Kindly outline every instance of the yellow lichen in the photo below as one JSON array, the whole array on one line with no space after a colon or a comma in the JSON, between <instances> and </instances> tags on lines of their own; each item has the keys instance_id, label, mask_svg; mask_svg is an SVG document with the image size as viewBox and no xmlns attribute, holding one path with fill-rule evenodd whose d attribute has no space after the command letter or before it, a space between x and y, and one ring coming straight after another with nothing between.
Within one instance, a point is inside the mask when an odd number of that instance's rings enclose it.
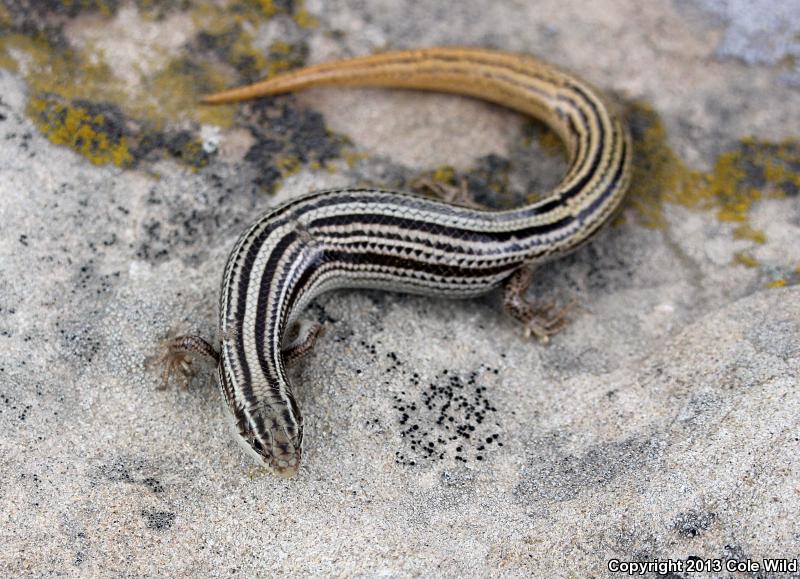
<instances>
[{"instance_id":1,"label":"yellow lichen","mask_svg":"<svg viewBox=\"0 0 800 579\"><path fill-rule=\"evenodd\" d=\"M247 25L251 29L258 26L265 21L284 11L271 0L235 0L227 4L210 2L199 3L192 8L192 16L197 28L212 34L219 34L227 32L235 26Z\"/></svg>"},{"instance_id":2,"label":"yellow lichen","mask_svg":"<svg viewBox=\"0 0 800 579\"><path fill-rule=\"evenodd\" d=\"M551 130L545 129L539 133L539 138L538 140L541 147L547 152L554 155L559 154L564 154L566 151L564 144L558 135Z\"/></svg>"},{"instance_id":3,"label":"yellow lichen","mask_svg":"<svg viewBox=\"0 0 800 579\"><path fill-rule=\"evenodd\" d=\"M779 279L771 281L767 285L767 287L771 289L784 287L788 285L787 281L784 279Z\"/></svg>"},{"instance_id":4,"label":"yellow lichen","mask_svg":"<svg viewBox=\"0 0 800 579\"><path fill-rule=\"evenodd\" d=\"M18 34L12 34L0 38L0 47L8 54L13 55L29 86L34 93L56 94L66 99L103 100L117 102L123 99L125 92L114 77L111 69L99 53L85 59L80 52L70 49L58 49L53 47L43 38L34 39Z\"/></svg>"},{"instance_id":5,"label":"yellow lichen","mask_svg":"<svg viewBox=\"0 0 800 579\"><path fill-rule=\"evenodd\" d=\"M766 242L766 234L750 227L747 223L752 205L763 198L784 196L784 190L800 187L800 143L792 139L779 143L760 141L752 138L742 139L734 149L723 153L718 157L712 170L707 173L690 169L669 147L665 127L654 111L646 105L636 103L630 113L634 128L635 144L634 168L629 203L637 212L643 224L656 227L665 225L662 210L663 203L673 203L693 208L714 209L720 221L729 221L742 224L735 230L736 237L762 243Z\"/></svg>"},{"instance_id":6,"label":"yellow lichen","mask_svg":"<svg viewBox=\"0 0 800 579\"><path fill-rule=\"evenodd\" d=\"M702 178L700 173L689 169L668 145L666 129L658 116L652 108L642 103L635 103L630 114L644 128L635 137L633 176L627 203L635 209L642 224L651 227L662 227L666 225L661 207L665 201L688 203L687 192L696 189Z\"/></svg>"},{"instance_id":7,"label":"yellow lichen","mask_svg":"<svg viewBox=\"0 0 800 579\"><path fill-rule=\"evenodd\" d=\"M174 157L182 163L191 167L195 170L208 164L208 158L203 149L202 142L198 139L194 138L180 146L179 150L173 152Z\"/></svg>"},{"instance_id":8,"label":"yellow lichen","mask_svg":"<svg viewBox=\"0 0 800 579\"><path fill-rule=\"evenodd\" d=\"M450 184L454 183L455 179L455 169L451 166L440 166L435 169L431 176L431 180L444 184Z\"/></svg>"},{"instance_id":9,"label":"yellow lichen","mask_svg":"<svg viewBox=\"0 0 800 579\"><path fill-rule=\"evenodd\" d=\"M116 3L112 2L108 2L101 0L61 0L61 4L66 8L75 8L77 12L85 10L87 11L94 10L98 12L103 16L108 17L113 15L116 9Z\"/></svg>"},{"instance_id":10,"label":"yellow lichen","mask_svg":"<svg viewBox=\"0 0 800 579\"><path fill-rule=\"evenodd\" d=\"M275 165L281 173L284 178L295 174L299 172L302 166L302 162L297 157L286 155L280 155L275 160Z\"/></svg>"},{"instance_id":11,"label":"yellow lichen","mask_svg":"<svg viewBox=\"0 0 800 579\"><path fill-rule=\"evenodd\" d=\"M282 41L274 41L270 47L269 56L267 60L267 77L271 77L302 64L302 59L299 55L294 53L294 48L289 43Z\"/></svg>"},{"instance_id":12,"label":"yellow lichen","mask_svg":"<svg viewBox=\"0 0 800 579\"><path fill-rule=\"evenodd\" d=\"M230 49L230 53L229 57L231 64L246 75L253 77L259 77L263 75L267 65L267 59L263 53L254 47L253 43L254 37L249 32L241 31L236 37Z\"/></svg>"},{"instance_id":13,"label":"yellow lichen","mask_svg":"<svg viewBox=\"0 0 800 579\"><path fill-rule=\"evenodd\" d=\"M301 0L297 2L293 18L296 24L302 28L311 29L316 28L319 24L318 19L307 11L304 6L304 4Z\"/></svg>"},{"instance_id":14,"label":"yellow lichen","mask_svg":"<svg viewBox=\"0 0 800 579\"><path fill-rule=\"evenodd\" d=\"M19 66L17 60L11 55L6 46L3 45L2 41L0 41L0 69L7 70L16 73L19 71Z\"/></svg>"},{"instance_id":15,"label":"yellow lichen","mask_svg":"<svg viewBox=\"0 0 800 579\"><path fill-rule=\"evenodd\" d=\"M275 6L272 0L256 0L261 9L261 11L265 17L270 18L275 15L279 12L278 8Z\"/></svg>"},{"instance_id":16,"label":"yellow lichen","mask_svg":"<svg viewBox=\"0 0 800 579\"><path fill-rule=\"evenodd\" d=\"M760 198L760 192L754 189L742 187L746 174L741 162L741 151L730 151L720 155L717 160L712 174L704 176L703 183L693 191L687 193L693 196L696 201L707 201L711 203L716 201L719 206L718 213L718 218L722 221L744 222L752 202Z\"/></svg>"},{"instance_id":17,"label":"yellow lichen","mask_svg":"<svg viewBox=\"0 0 800 579\"><path fill-rule=\"evenodd\" d=\"M270 47L270 52L276 54L287 54L291 53L292 49L292 45L285 41L277 40L272 43Z\"/></svg>"},{"instance_id":18,"label":"yellow lichen","mask_svg":"<svg viewBox=\"0 0 800 579\"><path fill-rule=\"evenodd\" d=\"M181 58L171 61L162 69L144 82L146 94L127 107L132 115L150 120L157 127L162 127L167 123L182 120L194 120L198 122L227 128L233 125L235 110L233 105L206 106L199 103L199 96L220 90L230 85L231 77L212 65L197 66L187 59Z\"/></svg>"},{"instance_id":19,"label":"yellow lichen","mask_svg":"<svg viewBox=\"0 0 800 579\"><path fill-rule=\"evenodd\" d=\"M346 149L342 154L343 159L349 168L353 168L358 162L364 159L368 158L367 153L363 152L356 151L352 149Z\"/></svg>"},{"instance_id":20,"label":"yellow lichen","mask_svg":"<svg viewBox=\"0 0 800 579\"><path fill-rule=\"evenodd\" d=\"M759 263L753 256L748 253L744 252L738 252L734 254L733 263L745 266L745 267L752 268L757 267Z\"/></svg>"},{"instance_id":21,"label":"yellow lichen","mask_svg":"<svg viewBox=\"0 0 800 579\"><path fill-rule=\"evenodd\" d=\"M749 240L759 244L764 244L767 240L766 234L763 231L752 228L749 224L743 224L734 229L734 238L739 239Z\"/></svg>"},{"instance_id":22,"label":"yellow lichen","mask_svg":"<svg viewBox=\"0 0 800 579\"><path fill-rule=\"evenodd\" d=\"M23 74L33 94L57 95L66 101L81 100L112 103L120 107L126 114L152 122L158 127L180 120L189 120L226 127L232 125L235 107L231 106L213 107L201 106L198 102L199 95L219 90L230 85L233 78L210 65L197 66L184 59L172 60L151 77L143 79L140 87L130 87L114 76L112 68L103 58L102 53L86 54L70 49L56 49L43 39L33 39L15 34L0 39L0 55L14 53L14 64L22 67ZM0 57L0 66L7 60Z\"/></svg>"},{"instance_id":23,"label":"yellow lichen","mask_svg":"<svg viewBox=\"0 0 800 579\"><path fill-rule=\"evenodd\" d=\"M12 18L11 14L8 10L4 5L0 4L0 26L9 26L12 22Z\"/></svg>"},{"instance_id":24,"label":"yellow lichen","mask_svg":"<svg viewBox=\"0 0 800 579\"><path fill-rule=\"evenodd\" d=\"M94 164L101 165L110 163L120 166L129 165L133 160L127 145L126 138L120 135L112 136L100 129L105 125L105 117L100 114L93 115L84 108L64 105L57 102L34 98L29 101L29 112L37 126L53 144L68 146L85 157Z\"/></svg>"}]
</instances>

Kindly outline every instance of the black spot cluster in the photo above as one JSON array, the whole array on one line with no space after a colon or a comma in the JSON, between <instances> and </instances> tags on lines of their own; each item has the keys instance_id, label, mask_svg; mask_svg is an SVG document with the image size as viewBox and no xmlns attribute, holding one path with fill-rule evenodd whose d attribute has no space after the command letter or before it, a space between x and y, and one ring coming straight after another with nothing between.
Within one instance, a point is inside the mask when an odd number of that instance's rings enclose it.
<instances>
[{"instance_id":1,"label":"black spot cluster","mask_svg":"<svg viewBox=\"0 0 800 579\"><path fill-rule=\"evenodd\" d=\"M167 511L143 510L142 509L141 514L145 521L147 527L153 530L166 530L172 527L176 517L175 513Z\"/></svg>"},{"instance_id":2,"label":"black spot cluster","mask_svg":"<svg viewBox=\"0 0 800 579\"><path fill-rule=\"evenodd\" d=\"M416 371L410 375L409 390L394 396L394 408L398 414L398 422L405 449L396 453L396 463L413 466L423 461L440 460L453 460L457 462L484 461L493 448L504 446L500 436L501 427L496 415L497 409L490 397L487 382L491 376L499 373L498 369L483 365L464 377L444 369L420 390L423 380ZM388 371L399 368L401 362L389 352L392 363Z\"/></svg>"},{"instance_id":3,"label":"black spot cluster","mask_svg":"<svg viewBox=\"0 0 800 579\"><path fill-rule=\"evenodd\" d=\"M128 462L118 459L99 466L92 472L93 485L100 484L100 480L112 483L122 483L140 485L145 487L155 494L160 494L165 492L165 486L160 480L151 474L148 474L149 468L139 461Z\"/></svg>"},{"instance_id":4,"label":"black spot cluster","mask_svg":"<svg viewBox=\"0 0 800 579\"><path fill-rule=\"evenodd\" d=\"M32 404L24 404L14 401L4 393L0 393L0 412L2 414L7 411L16 412L18 418L22 423L26 420L33 407Z\"/></svg>"}]
</instances>

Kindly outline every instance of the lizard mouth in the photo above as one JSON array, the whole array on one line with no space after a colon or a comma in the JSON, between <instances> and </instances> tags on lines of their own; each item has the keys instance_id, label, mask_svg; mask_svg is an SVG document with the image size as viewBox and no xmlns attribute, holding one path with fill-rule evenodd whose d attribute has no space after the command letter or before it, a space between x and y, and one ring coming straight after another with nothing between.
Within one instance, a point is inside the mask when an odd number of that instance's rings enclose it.
<instances>
[{"instance_id":1,"label":"lizard mouth","mask_svg":"<svg viewBox=\"0 0 800 579\"><path fill-rule=\"evenodd\" d=\"M301 449L289 444L276 444L274 439L272 440L273 444L265 446L258 437L248 437L249 446L255 453L266 468L275 475L284 478L292 478L297 474L301 461L302 453Z\"/></svg>"},{"instance_id":2,"label":"lizard mouth","mask_svg":"<svg viewBox=\"0 0 800 579\"><path fill-rule=\"evenodd\" d=\"M294 477L298 472L300 464L300 450L290 456L280 457L272 457L268 459L268 468L277 476L288 479Z\"/></svg>"}]
</instances>

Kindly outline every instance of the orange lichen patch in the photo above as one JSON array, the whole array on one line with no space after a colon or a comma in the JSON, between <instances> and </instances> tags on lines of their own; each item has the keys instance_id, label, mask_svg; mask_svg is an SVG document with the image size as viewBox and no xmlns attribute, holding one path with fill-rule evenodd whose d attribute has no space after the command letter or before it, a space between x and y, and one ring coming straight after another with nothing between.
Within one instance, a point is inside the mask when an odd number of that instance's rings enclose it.
<instances>
[{"instance_id":1,"label":"orange lichen patch","mask_svg":"<svg viewBox=\"0 0 800 579\"><path fill-rule=\"evenodd\" d=\"M785 287L789 284L788 283L785 279L777 279L779 280L774 280L768 283L767 287L771 289Z\"/></svg>"},{"instance_id":2,"label":"orange lichen patch","mask_svg":"<svg viewBox=\"0 0 800 579\"><path fill-rule=\"evenodd\" d=\"M94 164L101 165L110 163L120 166L129 165L133 160L124 135L111 133L106 130L106 120L102 114L92 114L86 109L81 107L65 105L53 100L34 98L28 104L29 113L38 127L53 144L68 146L85 157Z\"/></svg>"}]
</instances>

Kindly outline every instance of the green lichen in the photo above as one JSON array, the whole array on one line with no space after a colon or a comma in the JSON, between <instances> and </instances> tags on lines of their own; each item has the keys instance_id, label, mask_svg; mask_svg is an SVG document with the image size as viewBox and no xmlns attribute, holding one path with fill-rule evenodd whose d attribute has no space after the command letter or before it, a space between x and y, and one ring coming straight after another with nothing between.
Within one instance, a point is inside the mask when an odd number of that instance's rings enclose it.
<instances>
[{"instance_id":1,"label":"green lichen","mask_svg":"<svg viewBox=\"0 0 800 579\"><path fill-rule=\"evenodd\" d=\"M38 127L53 144L67 146L85 157L95 165L113 164L119 166L131 165L133 158L129 150L126 137L117 130L109 130L109 125L104 115L91 113L87 108L65 104L52 100L33 98L28 102L28 112Z\"/></svg>"}]
</instances>

